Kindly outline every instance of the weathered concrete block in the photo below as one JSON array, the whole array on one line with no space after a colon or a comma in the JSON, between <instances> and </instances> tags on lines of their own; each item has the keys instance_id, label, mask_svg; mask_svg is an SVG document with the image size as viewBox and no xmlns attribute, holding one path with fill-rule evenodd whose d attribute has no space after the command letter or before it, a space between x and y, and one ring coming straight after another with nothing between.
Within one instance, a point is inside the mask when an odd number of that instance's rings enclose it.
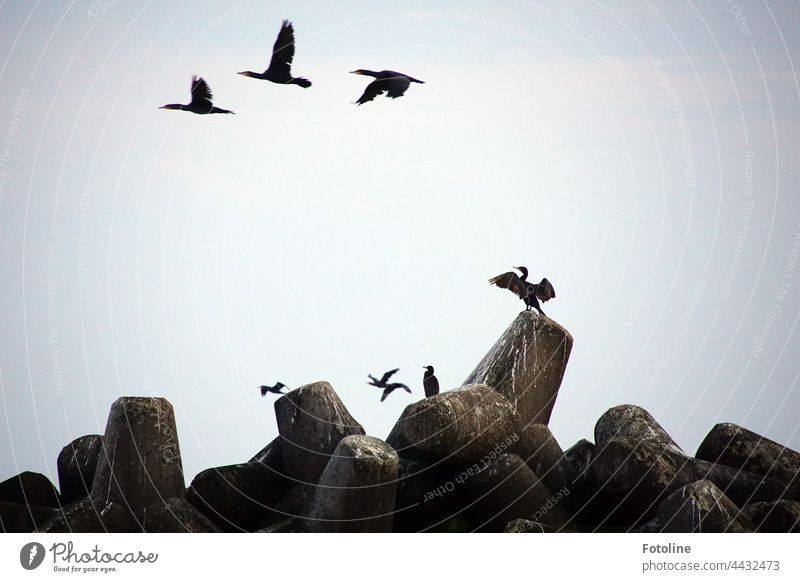
<instances>
[{"instance_id":1,"label":"weathered concrete block","mask_svg":"<svg viewBox=\"0 0 800 582\"><path fill-rule=\"evenodd\" d=\"M351 415L331 386L326 382L316 382L291 391L275 401L275 409L281 441L282 454L288 476L299 481L307 483L316 483L341 439L351 435L365 435L364 429Z\"/></svg>"},{"instance_id":2,"label":"weathered concrete block","mask_svg":"<svg viewBox=\"0 0 800 582\"><path fill-rule=\"evenodd\" d=\"M291 527L296 528L308 529L308 520L311 514L317 489L316 485L300 483L289 489L273 508L268 510L257 531L263 531L279 524L288 520L292 522Z\"/></svg>"},{"instance_id":3,"label":"weathered concrete block","mask_svg":"<svg viewBox=\"0 0 800 582\"><path fill-rule=\"evenodd\" d=\"M691 480L695 481L705 479L712 482L730 499L739 507L743 507L748 504L758 502L769 502L791 497L792 492L796 496L796 490L788 491L784 482L747 471L698 459L690 459ZM680 481L680 485L687 484Z\"/></svg>"},{"instance_id":4,"label":"weathered concrete block","mask_svg":"<svg viewBox=\"0 0 800 582\"><path fill-rule=\"evenodd\" d=\"M143 530L149 533L215 533L221 531L209 519L183 498L176 497L155 503L146 509Z\"/></svg>"},{"instance_id":5,"label":"weathered concrete block","mask_svg":"<svg viewBox=\"0 0 800 582\"><path fill-rule=\"evenodd\" d=\"M254 531L259 528L268 511L276 505L290 487L290 481L259 462L239 464L207 469L198 474L192 482L187 492L188 501L219 527L223 531Z\"/></svg>"},{"instance_id":6,"label":"weathered concrete block","mask_svg":"<svg viewBox=\"0 0 800 582\"><path fill-rule=\"evenodd\" d=\"M643 502L651 503L678 487L691 481L694 474L688 458L667 450L649 441L624 438L616 438L605 443L602 447L598 445L591 463L592 479L597 485L603 486L608 493L622 493L636 489Z\"/></svg>"},{"instance_id":7,"label":"weathered concrete block","mask_svg":"<svg viewBox=\"0 0 800 582\"><path fill-rule=\"evenodd\" d=\"M40 531L47 533L135 533L143 531L143 523L136 518L126 506L112 501L104 505L99 505L94 503L91 496L80 499L64 508L59 515L41 527ZM144 517L144 510L142 510L142 517Z\"/></svg>"},{"instance_id":8,"label":"weathered concrete block","mask_svg":"<svg viewBox=\"0 0 800 582\"><path fill-rule=\"evenodd\" d=\"M102 435L85 435L74 440L63 448L58 456L57 467L62 503L68 503L90 494L96 468L102 449Z\"/></svg>"},{"instance_id":9,"label":"weathered concrete block","mask_svg":"<svg viewBox=\"0 0 800 582\"><path fill-rule=\"evenodd\" d=\"M742 512L754 525L757 532L778 533L800 533L800 502L783 500L774 502L759 502L748 505L742 508Z\"/></svg>"},{"instance_id":10,"label":"weathered concrete block","mask_svg":"<svg viewBox=\"0 0 800 582\"><path fill-rule=\"evenodd\" d=\"M521 424L548 424L564 374L573 343L573 338L567 330L552 320L531 311L521 312L464 382L464 384L485 384L491 386L508 399L519 415Z\"/></svg>"},{"instance_id":11,"label":"weathered concrete block","mask_svg":"<svg viewBox=\"0 0 800 582\"><path fill-rule=\"evenodd\" d=\"M590 470L592 457L595 452L595 444L585 439L581 439L565 452L565 457L572 465L576 474L575 481L586 481L590 476Z\"/></svg>"},{"instance_id":12,"label":"weathered concrete block","mask_svg":"<svg viewBox=\"0 0 800 582\"><path fill-rule=\"evenodd\" d=\"M762 475L784 482L791 489L800 489L800 453L737 425L730 423L716 424L699 446L696 454L697 458Z\"/></svg>"},{"instance_id":13,"label":"weathered concrete block","mask_svg":"<svg viewBox=\"0 0 800 582\"><path fill-rule=\"evenodd\" d=\"M648 411L638 406L629 404L624 404L613 407L604 413L598 420L595 426L595 442L598 447L602 447L608 442L614 439L625 438L634 441L646 441L659 448L663 448L680 455L686 456L682 449L677 445L671 437L652 416Z\"/></svg>"},{"instance_id":14,"label":"weathered concrete block","mask_svg":"<svg viewBox=\"0 0 800 582\"><path fill-rule=\"evenodd\" d=\"M589 506L577 517L582 523L593 522L597 530L609 531L611 526L628 532L654 517L658 506L672 491L692 481L694 474L689 459L651 440L622 437L609 440L603 447L597 446L591 462L591 476L586 488L594 487L596 492L589 497Z\"/></svg>"},{"instance_id":15,"label":"weathered concrete block","mask_svg":"<svg viewBox=\"0 0 800 582\"><path fill-rule=\"evenodd\" d=\"M420 457L435 460L442 459L476 461L498 448L503 451L514 446L519 439L517 432L517 416L509 402L492 388L484 385L474 385L446 392L417 402L406 407L387 439L388 443L404 458Z\"/></svg>"},{"instance_id":16,"label":"weathered concrete block","mask_svg":"<svg viewBox=\"0 0 800 582\"><path fill-rule=\"evenodd\" d=\"M282 447L282 437L279 435L252 457L248 462L257 462L276 472L281 472L285 471L285 464L283 460Z\"/></svg>"},{"instance_id":17,"label":"weathered concrete block","mask_svg":"<svg viewBox=\"0 0 800 582\"><path fill-rule=\"evenodd\" d=\"M393 531L410 533L433 530L442 526L467 506L466 491L447 485L455 483L456 479L467 467L462 464L456 464L441 460L436 461L401 458L399 467Z\"/></svg>"},{"instance_id":18,"label":"weathered concrete block","mask_svg":"<svg viewBox=\"0 0 800 582\"><path fill-rule=\"evenodd\" d=\"M461 486L466 487L469 503L466 508L464 515L472 525L475 531L494 532L502 532L508 523L517 518L530 519L556 529L562 528L569 522L569 516L559 501L570 491L551 492L524 462L516 455L503 453L466 479L463 485L456 482L456 487Z\"/></svg>"},{"instance_id":19,"label":"weathered concrete block","mask_svg":"<svg viewBox=\"0 0 800 582\"><path fill-rule=\"evenodd\" d=\"M729 499L711 481L703 480L686 485L666 498L659 506L657 512L658 521L661 525L661 531L676 533L706 532L711 533L734 532L754 532L753 525L734 503Z\"/></svg>"},{"instance_id":20,"label":"weathered concrete block","mask_svg":"<svg viewBox=\"0 0 800 582\"><path fill-rule=\"evenodd\" d=\"M310 530L320 532L391 532L392 527L399 459L395 451L382 440L370 436L354 435L341 440L320 479L311 516Z\"/></svg>"},{"instance_id":21,"label":"weathered concrete block","mask_svg":"<svg viewBox=\"0 0 800 582\"><path fill-rule=\"evenodd\" d=\"M564 488L571 489L577 476L577 472L572 464L566 457L564 452L547 426L542 424L533 424L520 429L520 439L515 448L516 454L522 458L536 475L540 477L546 486L552 491L557 491Z\"/></svg>"},{"instance_id":22,"label":"weathered concrete block","mask_svg":"<svg viewBox=\"0 0 800 582\"><path fill-rule=\"evenodd\" d=\"M114 503L130 508L139 524L143 522L145 508L163 499L174 497L183 497L185 488L179 446L172 405L164 398L140 397L121 397L112 404L102 445L102 453L98 462L91 495L94 505L102 508Z\"/></svg>"},{"instance_id":23,"label":"weathered concrete block","mask_svg":"<svg viewBox=\"0 0 800 582\"><path fill-rule=\"evenodd\" d=\"M15 503L25 505L35 505L45 507L60 507L59 496L58 492L48 478L40 473L27 471L18 475L11 477L0 483L0 502Z\"/></svg>"},{"instance_id":24,"label":"weathered concrete block","mask_svg":"<svg viewBox=\"0 0 800 582\"><path fill-rule=\"evenodd\" d=\"M0 532L11 533L24 533L36 531L50 520L60 515L61 511L57 508L6 502L0 502Z\"/></svg>"},{"instance_id":25,"label":"weathered concrete block","mask_svg":"<svg viewBox=\"0 0 800 582\"><path fill-rule=\"evenodd\" d=\"M596 483L592 469L596 448L595 444L582 438L563 454L573 468L575 477L569 486L570 495L563 500L564 506L574 515L568 526L585 531L604 531L610 529L617 531L626 531L640 523L643 517L641 508L624 493L613 493L606 490L603 483Z\"/></svg>"},{"instance_id":26,"label":"weathered concrete block","mask_svg":"<svg viewBox=\"0 0 800 582\"><path fill-rule=\"evenodd\" d=\"M635 501L634 505L629 507L629 512L638 513L640 522L650 519L657 506L666 496L677 488L695 480L691 461L664 430L645 409L633 405L621 405L610 409L600 417L595 427L595 438L596 446L591 463L591 480L606 493L612 495L631 493L627 497Z\"/></svg>"},{"instance_id":27,"label":"weathered concrete block","mask_svg":"<svg viewBox=\"0 0 800 582\"><path fill-rule=\"evenodd\" d=\"M654 518L656 507L669 495L692 483L702 480L712 482L731 502L743 505L755 501L773 501L783 498L785 488L780 482L752 473L683 456L668 447L654 443L652 439L633 439L625 437L610 439L603 448L597 451L591 463L591 480L600 495L592 496L596 499L604 498L603 504L591 503L588 508L592 513L583 512L578 519L599 520L635 528L637 523ZM618 507L618 516L604 517L598 509Z\"/></svg>"}]
</instances>

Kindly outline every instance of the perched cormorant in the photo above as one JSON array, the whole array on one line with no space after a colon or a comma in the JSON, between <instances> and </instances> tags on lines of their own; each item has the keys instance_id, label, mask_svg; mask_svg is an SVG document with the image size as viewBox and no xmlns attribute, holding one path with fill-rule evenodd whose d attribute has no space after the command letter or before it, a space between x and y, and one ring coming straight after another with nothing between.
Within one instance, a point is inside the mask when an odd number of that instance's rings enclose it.
<instances>
[{"instance_id":1,"label":"perched cormorant","mask_svg":"<svg viewBox=\"0 0 800 582\"><path fill-rule=\"evenodd\" d=\"M403 389L410 393L411 393L411 389L407 385L400 383L388 383L388 381L394 373L395 374L399 369L394 369L384 373L380 380L377 379L370 374L368 376L371 380L367 384L384 389L381 399L382 403L395 389Z\"/></svg>"},{"instance_id":2,"label":"perched cormorant","mask_svg":"<svg viewBox=\"0 0 800 582\"><path fill-rule=\"evenodd\" d=\"M513 267L522 273L522 278L513 272L508 272L489 279L490 283L502 288L509 289L524 301L526 305L526 310L530 310L533 306L541 315L546 316L540 307L538 300L545 302L555 297L555 291L551 283L544 277L539 284L535 284L527 281L528 273L527 267Z\"/></svg>"},{"instance_id":3,"label":"perched cormorant","mask_svg":"<svg viewBox=\"0 0 800 582\"><path fill-rule=\"evenodd\" d=\"M192 98L190 104L168 104L159 108L165 109L189 111L196 114L207 114L218 113L233 114L232 111L214 107L212 103L212 93L208 85L204 79L196 76L192 76L191 94Z\"/></svg>"},{"instance_id":4,"label":"perched cormorant","mask_svg":"<svg viewBox=\"0 0 800 582\"><path fill-rule=\"evenodd\" d=\"M288 20L284 20L274 45L271 60L268 68L262 73L250 71L239 72L238 74L249 77L266 80L281 84L295 84L307 89L313 84L303 77L292 77L290 70L295 51L293 26Z\"/></svg>"},{"instance_id":5,"label":"perched cormorant","mask_svg":"<svg viewBox=\"0 0 800 582\"><path fill-rule=\"evenodd\" d=\"M264 396L269 392L270 393L279 394L283 394L282 389L287 387L283 383L278 382L273 386L260 386L261 395Z\"/></svg>"},{"instance_id":6,"label":"perched cormorant","mask_svg":"<svg viewBox=\"0 0 800 582\"><path fill-rule=\"evenodd\" d=\"M424 82L401 73L385 70L377 72L363 69L358 69L350 73L369 76L376 78L366 88L362 95L356 102L357 106L373 100L377 96L385 92L387 97L394 98L401 97L409 87L411 82L418 83L424 83Z\"/></svg>"},{"instance_id":7,"label":"perched cormorant","mask_svg":"<svg viewBox=\"0 0 800 582\"><path fill-rule=\"evenodd\" d=\"M423 379L423 384L426 398L439 394L439 383L434 374L434 366L424 366L425 371Z\"/></svg>"}]
</instances>

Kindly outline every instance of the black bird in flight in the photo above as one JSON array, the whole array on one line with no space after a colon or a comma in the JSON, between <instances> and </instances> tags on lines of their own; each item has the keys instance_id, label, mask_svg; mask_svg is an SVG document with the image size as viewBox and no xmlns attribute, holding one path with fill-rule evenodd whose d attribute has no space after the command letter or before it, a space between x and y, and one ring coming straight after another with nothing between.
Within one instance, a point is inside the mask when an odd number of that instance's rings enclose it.
<instances>
[{"instance_id":1,"label":"black bird in flight","mask_svg":"<svg viewBox=\"0 0 800 582\"><path fill-rule=\"evenodd\" d=\"M527 267L513 267L522 273L522 278L512 271L494 277L489 280L490 284L510 290L526 303L526 311L535 308L542 316L546 316L540 307L538 300L545 302L555 297L556 293L551 283L544 277L539 284L535 284L527 281L528 273Z\"/></svg>"},{"instance_id":2,"label":"black bird in flight","mask_svg":"<svg viewBox=\"0 0 800 582\"><path fill-rule=\"evenodd\" d=\"M295 84L307 89L313 84L303 77L292 77L291 72L291 66L295 51L294 34L293 26L288 20L284 20L273 47L272 57L268 68L262 73L250 71L243 71L238 74L248 77L266 80L280 84Z\"/></svg>"},{"instance_id":3,"label":"black bird in flight","mask_svg":"<svg viewBox=\"0 0 800 582\"><path fill-rule=\"evenodd\" d=\"M403 389L410 393L411 393L411 389L407 385L400 383L389 383L388 381L394 373L395 374L400 368L388 371L384 373L380 380L369 374L370 382L367 384L384 389L381 399L382 403L395 389Z\"/></svg>"},{"instance_id":4,"label":"black bird in flight","mask_svg":"<svg viewBox=\"0 0 800 582\"><path fill-rule=\"evenodd\" d=\"M439 383L434 374L434 366L424 366L425 371L423 379L423 384L426 398L439 394Z\"/></svg>"},{"instance_id":5,"label":"black bird in flight","mask_svg":"<svg viewBox=\"0 0 800 582\"><path fill-rule=\"evenodd\" d=\"M196 114L209 114L218 113L233 114L234 112L213 106L212 101L212 93L208 85L204 79L196 76L192 76L191 95L192 98L189 104L168 104L159 108L164 109L189 111Z\"/></svg>"},{"instance_id":6,"label":"black bird in flight","mask_svg":"<svg viewBox=\"0 0 800 582\"><path fill-rule=\"evenodd\" d=\"M283 394L282 389L287 387L283 383L278 382L273 386L261 386L260 389L262 397L268 393L279 394Z\"/></svg>"},{"instance_id":7,"label":"black bird in flight","mask_svg":"<svg viewBox=\"0 0 800 582\"><path fill-rule=\"evenodd\" d=\"M357 106L373 100L377 96L385 92L387 97L394 98L401 97L409 87L412 82L421 84L425 82L401 73L385 70L377 72L364 69L358 69L350 73L369 76L376 78L366 88L361 96L356 102Z\"/></svg>"}]
</instances>

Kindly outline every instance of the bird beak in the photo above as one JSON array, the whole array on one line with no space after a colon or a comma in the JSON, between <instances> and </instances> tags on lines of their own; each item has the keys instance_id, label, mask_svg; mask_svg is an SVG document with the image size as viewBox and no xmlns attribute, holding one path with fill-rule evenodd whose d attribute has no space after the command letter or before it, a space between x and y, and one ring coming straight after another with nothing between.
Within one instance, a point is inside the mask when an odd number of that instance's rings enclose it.
<instances>
[{"instance_id":1,"label":"bird beak","mask_svg":"<svg viewBox=\"0 0 800 582\"><path fill-rule=\"evenodd\" d=\"M359 71L351 71L350 73L352 74L363 75L363 73Z\"/></svg>"}]
</instances>

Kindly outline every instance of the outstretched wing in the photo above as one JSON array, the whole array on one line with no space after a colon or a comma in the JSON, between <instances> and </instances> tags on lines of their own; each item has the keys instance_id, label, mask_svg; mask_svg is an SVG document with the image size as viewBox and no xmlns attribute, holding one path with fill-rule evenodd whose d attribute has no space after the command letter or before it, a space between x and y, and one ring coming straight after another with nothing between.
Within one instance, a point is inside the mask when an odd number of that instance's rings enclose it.
<instances>
[{"instance_id":1,"label":"outstretched wing","mask_svg":"<svg viewBox=\"0 0 800 582\"><path fill-rule=\"evenodd\" d=\"M401 97L409 87L410 83L409 78L401 75L394 77L390 77L384 80L387 93L387 97L394 98Z\"/></svg>"},{"instance_id":2,"label":"outstretched wing","mask_svg":"<svg viewBox=\"0 0 800 582\"><path fill-rule=\"evenodd\" d=\"M527 295L527 287L520 277L514 272L507 272L489 279L489 283L505 289L509 289L523 300Z\"/></svg>"},{"instance_id":3,"label":"outstretched wing","mask_svg":"<svg viewBox=\"0 0 800 582\"><path fill-rule=\"evenodd\" d=\"M555 291L551 283L544 277L536 287L536 295L538 299L544 302L556 297Z\"/></svg>"},{"instance_id":4,"label":"outstretched wing","mask_svg":"<svg viewBox=\"0 0 800 582\"><path fill-rule=\"evenodd\" d=\"M384 389L380 402L381 401L382 403L393 390L393 388L385 388L387 389Z\"/></svg>"},{"instance_id":5,"label":"outstretched wing","mask_svg":"<svg viewBox=\"0 0 800 582\"><path fill-rule=\"evenodd\" d=\"M384 385L391 377L393 375L398 371L399 371L399 368L398 368L385 372L380 381Z\"/></svg>"},{"instance_id":6,"label":"outstretched wing","mask_svg":"<svg viewBox=\"0 0 800 582\"><path fill-rule=\"evenodd\" d=\"M288 77L291 76L290 70L295 51L293 26L288 20L284 20L273 47L273 51L268 70Z\"/></svg>"},{"instance_id":7,"label":"outstretched wing","mask_svg":"<svg viewBox=\"0 0 800 582\"><path fill-rule=\"evenodd\" d=\"M205 106L211 109L213 95L209 86L203 78L195 76L192 77L191 98L191 105L194 106L201 107Z\"/></svg>"},{"instance_id":8,"label":"outstretched wing","mask_svg":"<svg viewBox=\"0 0 800 582\"><path fill-rule=\"evenodd\" d=\"M377 96L386 91L386 85L384 80L380 79L377 79L369 84L361 96L356 102L357 106L373 100Z\"/></svg>"}]
</instances>

